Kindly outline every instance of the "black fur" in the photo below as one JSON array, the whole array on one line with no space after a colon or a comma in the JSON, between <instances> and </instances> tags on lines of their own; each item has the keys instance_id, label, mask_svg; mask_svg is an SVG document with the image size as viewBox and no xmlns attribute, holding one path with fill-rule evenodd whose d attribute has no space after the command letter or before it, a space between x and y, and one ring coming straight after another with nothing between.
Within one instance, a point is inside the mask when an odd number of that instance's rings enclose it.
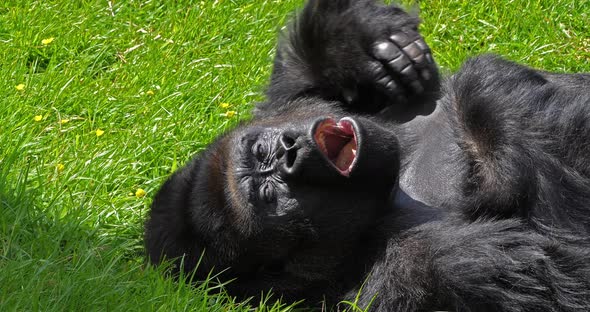
<instances>
[{"instance_id":1,"label":"black fur","mask_svg":"<svg viewBox=\"0 0 590 312\"><path fill-rule=\"evenodd\" d=\"M387 6L368 0L310 0L279 44L266 101L256 106L253 119L224 135L168 179L154 199L145 235L149 260L156 265L171 259L175 271L195 272L198 279L215 272L221 281L237 278L226 286L230 293L244 299L271 290L287 301L305 300L304 305L314 307L359 298L359 307L370 305L373 311L453 310L458 311L589 311L590 303L590 74L550 74L487 55L468 60L456 74L441 81L429 50L417 31L419 21L394 5ZM329 118L337 121L346 116L354 127L359 151L350 175L338 173L317 146L317 129Z\"/></svg>"}]
</instances>

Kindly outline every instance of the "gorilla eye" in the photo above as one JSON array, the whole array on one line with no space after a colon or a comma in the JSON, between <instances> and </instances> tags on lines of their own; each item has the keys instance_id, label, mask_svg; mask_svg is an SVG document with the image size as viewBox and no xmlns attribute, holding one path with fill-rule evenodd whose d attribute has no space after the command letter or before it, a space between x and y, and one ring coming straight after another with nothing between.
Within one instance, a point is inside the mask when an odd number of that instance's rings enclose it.
<instances>
[{"instance_id":1,"label":"gorilla eye","mask_svg":"<svg viewBox=\"0 0 590 312\"><path fill-rule=\"evenodd\" d=\"M266 147L263 143L257 142L259 143L255 143L252 148L252 152L256 159L260 162L264 162L266 159L268 155L268 153Z\"/></svg>"}]
</instances>

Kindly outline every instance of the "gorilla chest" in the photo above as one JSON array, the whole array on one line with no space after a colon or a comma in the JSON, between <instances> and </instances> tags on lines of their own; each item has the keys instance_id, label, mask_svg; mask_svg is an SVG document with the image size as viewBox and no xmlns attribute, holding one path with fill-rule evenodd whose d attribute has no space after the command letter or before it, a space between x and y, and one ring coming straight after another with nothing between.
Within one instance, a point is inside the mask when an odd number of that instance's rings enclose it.
<instances>
[{"instance_id":1,"label":"gorilla chest","mask_svg":"<svg viewBox=\"0 0 590 312\"><path fill-rule=\"evenodd\" d=\"M442 123L433 122L429 117L427 121L417 121L414 130L418 135L418 140L413 139L412 143L402 144L402 149L409 150L404 159L399 178L399 183L401 190L414 200L418 201L433 207L445 207L446 203L455 202L461 197L461 180L464 175L465 168L460 165L461 152L455 143L451 134ZM436 113L433 119L437 118Z\"/></svg>"}]
</instances>

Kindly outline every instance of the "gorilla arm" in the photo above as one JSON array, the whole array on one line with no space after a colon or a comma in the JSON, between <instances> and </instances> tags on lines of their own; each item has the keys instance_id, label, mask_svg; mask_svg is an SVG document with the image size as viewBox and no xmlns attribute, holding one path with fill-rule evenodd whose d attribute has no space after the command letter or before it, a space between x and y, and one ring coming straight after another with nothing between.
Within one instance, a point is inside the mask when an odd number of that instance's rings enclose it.
<instances>
[{"instance_id":1,"label":"gorilla arm","mask_svg":"<svg viewBox=\"0 0 590 312\"><path fill-rule=\"evenodd\" d=\"M345 108L354 112L377 113L387 107L393 108L394 115L407 119L419 114L426 114L433 110L439 87L438 73L429 48L417 31L419 20L411 16L395 5L385 6L374 1L326 0L311 0L292 23L278 45L270 85L267 91L268 101L258 105L255 111L257 115L281 111L281 107L299 97L318 97L324 100L341 102Z\"/></svg>"},{"instance_id":2,"label":"gorilla arm","mask_svg":"<svg viewBox=\"0 0 590 312\"><path fill-rule=\"evenodd\" d=\"M365 307L371 303L371 311L420 311L434 309L465 309L471 311L586 311L590 300L590 253L585 249L560 243L528 230L516 221L501 221L475 222L469 225L441 221L424 224L408 231L402 236L391 240L381 260L374 265L361 291L352 292L347 296L350 302L359 295L359 307Z\"/></svg>"}]
</instances>

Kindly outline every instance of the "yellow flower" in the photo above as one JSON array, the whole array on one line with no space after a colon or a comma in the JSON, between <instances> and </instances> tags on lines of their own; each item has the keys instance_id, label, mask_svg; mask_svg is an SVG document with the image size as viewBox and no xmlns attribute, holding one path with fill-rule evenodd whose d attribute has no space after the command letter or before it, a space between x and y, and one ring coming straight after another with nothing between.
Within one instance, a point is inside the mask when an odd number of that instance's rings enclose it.
<instances>
[{"instance_id":1,"label":"yellow flower","mask_svg":"<svg viewBox=\"0 0 590 312\"><path fill-rule=\"evenodd\" d=\"M23 83L17 85L16 84L15 89L19 91L23 91L25 88L25 84L21 84Z\"/></svg>"},{"instance_id":2,"label":"yellow flower","mask_svg":"<svg viewBox=\"0 0 590 312\"><path fill-rule=\"evenodd\" d=\"M146 195L146 191L140 188L138 188L135 193L135 195L137 198L141 198L145 196Z\"/></svg>"},{"instance_id":3,"label":"yellow flower","mask_svg":"<svg viewBox=\"0 0 590 312\"><path fill-rule=\"evenodd\" d=\"M230 107L230 104L228 103L220 103L219 106L224 109L226 109Z\"/></svg>"},{"instance_id":4,"label":"yellow flower","mask_svg":"<svg viewBox=\"0 0 590 312\"><path fill-rule=\"evenodd\" d=\"M52 37L44 39L40 42L44 45L48 45L54 41L54 38Z\"/></svg>"},{"instance_id":5,"label":"yellow flower","mask_svg":"<svg viewBox=\"0 0 590 312\"><path fill-rule=\"evenodd\" d=\"M146 91L146 94L150 96L153 96L154 95L154 91L150 90Z\"/></svg>"},{"instance_id":6,"label":"yellow flower","mask_svg":"<svg viewBox=\"0 0 590 312\"><path fill-rule=\"evenodd\" d=\"M95 131L97 137L99 137L103 135L104 134L104 130L98 129L97 128L96 133Z\"/></svg>"},{"instance_id":7,"label":"yellow flower","mask_svg":"<svg viewBox=\"0 0 590 312\"><path fill-rule=\"evenodd\" d=\"M43 118L43 116L41 115L37 115L33 117L34 121L38 122L42 120Z\"/></svg>"},{"instance_id":8,"label":"yellow flower","mask_svg":"<svg viewBox=\"0 0 590 312\"><path fill-rule=\"evenodd\" d=\"M56 168L58 172L62 172L65 168L65 166L63 164L59 163L56 166Z\"/></svg>"},{"instance_id":9,"label":"yellow flower","mask_svg":"<svg viewBox=\"0 0 590 312\"><path fill-rule=\"evenodd\" d=\"M235 111L228 111L224 114L222 115L226 117L228 118L231 118L237 114L237 112Z\"/></svg>"},{"instance_id":10,"label":"yellow flower","mask_svg":"<svg viewBox=\"0 0 590 312\"><path fill-rule=\"evenodd\" d=\"M61 124L65 124L69 122L71 120L69 119L61 119L60 122Z\"/></svg>"}]
</instances>

